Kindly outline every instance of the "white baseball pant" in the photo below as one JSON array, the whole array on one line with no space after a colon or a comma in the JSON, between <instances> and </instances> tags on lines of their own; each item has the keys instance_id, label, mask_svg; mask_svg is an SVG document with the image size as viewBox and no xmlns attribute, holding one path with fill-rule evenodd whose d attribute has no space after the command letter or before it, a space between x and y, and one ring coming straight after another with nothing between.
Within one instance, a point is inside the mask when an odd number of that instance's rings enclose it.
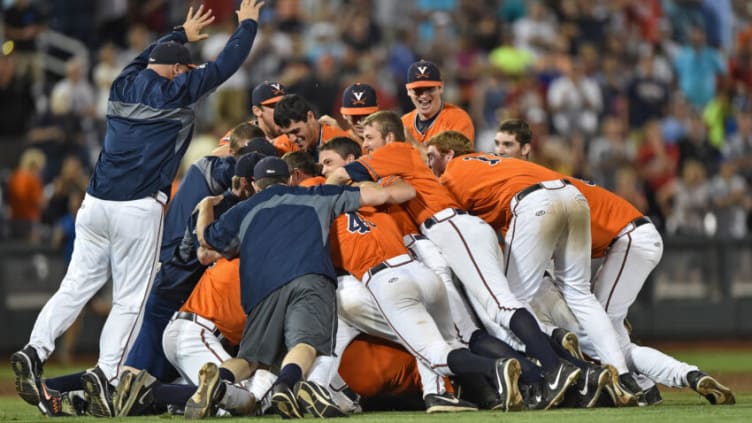
<instances>
[{"instance_id":1,"label":"white baseball pant","mask_svg":"<svg viewBox=\"0 0 752 423\"><path fill-rule=\"evenodd\" d=\"M76 218L76 235L71 261L59 288L40 311L31 334L29 344L37 350L42 361L46 361L55 349L55 340L70 327L86 304L111 278L113 283L112 296L112 307L101 333L99 345L100 351L97 364L111 382L116 381L122 364L137 334L143 307L158 265L159 250L162 236L163 210L167 197L161 193L157 196L128 201L109 201L96 198L86 193Z\"/></svg>"},{"instance_id":2,"label":"white baseball pant","mask_svg":"<svg viewBox=\"0 0 752 423\"><path fill-rule=\"evenodd\" d=\"M530 192L522 198L514 197L510 205L512 215L508 231L505 236L505 272L514 293L523 303L528 303L539 289L546 268L553 256L555 275L565 300L585 332L593 337L593 345L604 362L615 366L620 374L628 372L626 361L617 341L617 335L604 310L590 290L590 264L591 246L589 206L584 196L572 185L561 180L540 182L540 188Z\"/></svg>"},{"instance_id":3,"label":"white baseball pant","mask_svg":"<svg viewBox=\"0 0 752 423\"><path fill-rule=\"evenodd\" d=\"M360 332L386 339L405 346L402 340L389 325L368 289L355 276L339 276L338 280L337 299L339 322L335 349L335 353L338 360L333 368L335 372L339 367L339 361L345 349ZM432 394L443 394L446 390L442 377L421 361L416 358L417 364L423 387L423 397ZM337 387L335 373L331 373L330 385Z\"/></svg>"}]
</instances>

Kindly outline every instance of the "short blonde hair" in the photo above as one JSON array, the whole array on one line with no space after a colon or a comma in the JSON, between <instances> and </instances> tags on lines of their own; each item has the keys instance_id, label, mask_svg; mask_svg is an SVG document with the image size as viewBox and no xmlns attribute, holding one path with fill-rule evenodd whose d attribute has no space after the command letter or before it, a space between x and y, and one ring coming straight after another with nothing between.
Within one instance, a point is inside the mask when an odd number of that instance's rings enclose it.
<instances>
[{"instance_id":1,"label":"short blonde hair","mask_svg":"<svg viewBox=\"0 0 752 423\"><path fill-rule=\"evenodd\" d=\"M433 146L442 154L447 154L450 150L455 152L455 157L475 152L469 139L463 134L457 131L449 131L444 131L432 137L426 142L426 146Z\"/></svg>"},{"instance_id":2,"label":"short blonde hair","mask_svg":"<svg viewBox=\"0 0 752 423\"><path fill-rule=\"evenodd\" d=\"M34 148L29 148L23 152L19 160L19 168L25 170L31 170L35 168L40 170L44 168L46 163L46 157L42 150Z\"/></svg>"}]
</instances>

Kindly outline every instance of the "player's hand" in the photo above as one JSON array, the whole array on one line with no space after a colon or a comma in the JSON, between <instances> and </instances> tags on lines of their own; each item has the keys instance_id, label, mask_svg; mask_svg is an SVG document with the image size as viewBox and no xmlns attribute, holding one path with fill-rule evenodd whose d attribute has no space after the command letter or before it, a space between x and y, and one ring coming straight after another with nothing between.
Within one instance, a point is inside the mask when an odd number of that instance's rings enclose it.
<instances>
[{"instance_id":1,"label":"player's hand","mask_svg":"<svg viewBox=\"0 0 752 423\"><path fill-rule=\"evenodd\" d=\"M342 129L337 120L331 116L327 115L321 115L323 116L319 117L318 122L324 124L341 129Z\"/></svg>"},{"instance_id":2,"label":"player's hand","mask_svg":"<svg viewBox=\"0 0 752 423\"><path fill-rule=\"evenodd\" d=\"M201 34L202 30L213 22L215 18L212 14L212 10L208 8L205 12L203 3L194 14L193 7L190 7L185 21L182 26L185 31L187 38L189 42L196 42L208 38L208 34Z\"/></svg>"},{"instance_id":3,"label":"player's hand","mask_svg":"<svg viewBox=\"0 0 752 423\"><path fill-rule=\"evenodd\" d=\"M203 208L209 207L213 207L219 204L222 200L224 198L223 195L218 195L216 196L208 196L202 199L195 207L194 212L198 212Z\"/></svg>"},{"instance_id":4,"label":"player's hand","mask_svg":"<svg viewBox=\"0 0 752 423\"><path fill-rule=\"evenodd\" d=\"M251 19L258 22L260 11L265 2L264 0L242 0L239 8L236 12L238 19L239 23L247 19Z\"/></svg>"}]
</instances>

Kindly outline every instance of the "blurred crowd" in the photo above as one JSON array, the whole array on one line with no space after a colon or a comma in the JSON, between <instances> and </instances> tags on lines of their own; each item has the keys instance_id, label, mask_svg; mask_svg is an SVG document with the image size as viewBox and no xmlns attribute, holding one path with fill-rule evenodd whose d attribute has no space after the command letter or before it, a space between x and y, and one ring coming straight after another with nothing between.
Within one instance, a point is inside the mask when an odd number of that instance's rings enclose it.
<instances>
[{"instance_id":1,"label":"blurred crowd","mask_svg":"<svg viewBox=\"0 0 752 423\"><path fill-rule=\"evenodd\" d=\"M505 118L524 118L534 127L533 160L561 172L590 180L630 200L668 234L745 238L752 222L752 1L736 0L267 0L252 53L242 69L203 102L197 126L200 137L215 140L249 115L250 90L265 80L275 80L314 103L319 113L330 115L345 123L338 114L343 88L354 82L364 82L376 87L380 108L406 112L412 107L404 86L408 65L421 58L439 64L445 84L445 100L463 107L474 119L477 149L491 152L497 125ZM0 58L0 148L20 152L14 167L1 168L0 237L50 242L67 252L73 235L73 222L101 143L109 86L121 68L157 37L183 22L188 6L199 2L182 0L4 0L2 51ZM208 40L191 47L196 62L214 59L234 29L236 0L203 0L217 18ZM39 38L48 30L81 41L89 54L69 57L39 48ZM65 75L54 75L43 67L42 57L52 55L66 61Z\"/></svg>"}]
</instances>

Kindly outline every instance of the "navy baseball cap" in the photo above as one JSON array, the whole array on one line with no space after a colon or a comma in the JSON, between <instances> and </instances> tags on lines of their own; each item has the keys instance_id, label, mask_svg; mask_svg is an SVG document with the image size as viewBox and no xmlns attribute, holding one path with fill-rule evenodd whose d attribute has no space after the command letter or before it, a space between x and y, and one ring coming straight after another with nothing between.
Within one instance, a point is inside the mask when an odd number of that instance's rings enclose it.
<instances>
[{"instance_id":1,"label":"navy baseball cap","mask_svg":"<svg viewBox=\"0 0 752 423\"><path fill-rule=\"evenodd\" d=\"M252 105L259 106L264 105L271 106L278 102L286 93L286 89L281 83L265 81L265 82L256 86L252 92Z\"/></svg>"},{"instance_id":2,"label":"navy baseball cap","mask_svg":"<svg viewBox=\"0 0 752 423\"><path fill-rule=\"evenodd\" d=\"M245 154L253 152L259 153L265 156L278 156L278 152L274 145L270 143L267 139L261 137L251 138L244 147L240 149L240 154Z\"/></svg>"},{"instance_id":3,"label":"navy baseball cap","mask_svg":"<svg viewBox=\"0 0 752 423\"><path fill-rule=\"evenodd\" d=\"M410 89L426 87L434 87L443 85L440 72L437 66L431 62L422 60L412 64L408 70L406 88Z\"/></svg>"},{"instance_id":4,"label":"navy baseball cap","mask_svg":"<svg viewBox=\"0 0 752 423\"><path fill-rule=\"evenodd\" d=\"M257 163L267 156L256 152L252 152L242 155L237 161L235 167L234 175L240 177L244 177L250 179L253 177L254 169Z\"/></svg>"},{"instance_id":5,"label":"navy baseball cap","mask_svg":"<svg viewBox=\"0 0 752 423\"><path fill-rule=\"evenodd\" d=\"M190 53L186 47L180 43L172 41L161 43L154 47L148 59L149 64L181 64L193 68L196 66L192 62Z\"/></svg>"},{"instance_id":6,"label":"navy baseball cap","mask_svg":"<svg viewBox=\"0 0 752 423\"><path fill-rule=\"evenodd\" d=\"M379 109L377 102L376 93L374 89L369 84L355 83L345 89L343 94L342 105L339 112L343 115L368 115L378 111Z\"/></svg>"},{"instance_id":7,"label":"navy baseball cap","mask_svg":"<svg viewBox=\"0 0 752 423\"><path fill-rule=\"evenodd\" d=\"M287 163L279 157L266 157L257 163L254 169L254 179L257 181L266 177L290 177L290 172Z\"/></svg>"}]
</instances>

